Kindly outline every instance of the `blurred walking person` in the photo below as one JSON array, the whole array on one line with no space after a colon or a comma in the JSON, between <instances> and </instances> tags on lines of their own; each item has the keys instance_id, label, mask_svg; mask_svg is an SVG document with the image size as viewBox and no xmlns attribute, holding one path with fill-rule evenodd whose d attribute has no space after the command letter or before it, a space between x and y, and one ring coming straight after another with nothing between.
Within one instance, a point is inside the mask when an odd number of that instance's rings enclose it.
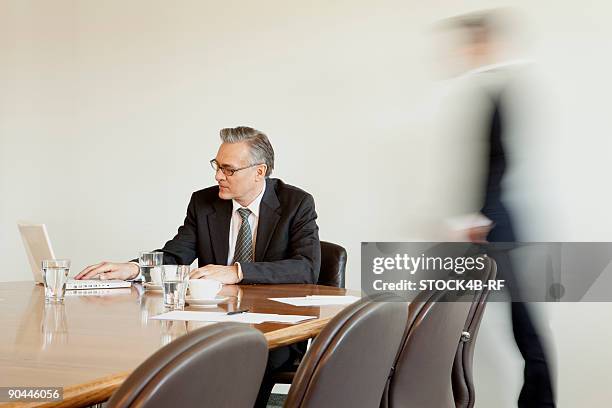
<instances>
[{"instance_id":1,"label":"blurred walking person","mask_svg":"<svg viewBox=\"0 0 612 408\"><path fill-rule=\"evenodd\" d=\"M458 86L462 88L462 97L456 100L455 118L459 117L460 125L453 123L451 136L455 143L464 143L465 154L479 155L485 167L479 172L471 173L467 165L459 172L454 171L454 177L469 177L477 173L484 182L480 187L484 197L480 210L455 218L453 223L461 233L464 240L475 242L512 243L516 241L513 218L504 201L504 177L509 166L508 153L508 128L514 118L509 107L517 102L516 80L528 62L524 60L503 58L504 40L513 34L504 22L503 13L498 10L467 15L446 20L441 25L445 33L450 35L451 49L456 70ZM518 401L519 408L544 407L555 407L555 400L550 367L542 338L526 304L521 301L519 286L507 251L495 250L489 254L497 260L501 279L506 279L511 298L512 325L515 341L524 360L524 381ZM456 140L464 135L472 139L468 140ZM453 149L454 156L462 153Z\"/></svg>"}]
</instances>

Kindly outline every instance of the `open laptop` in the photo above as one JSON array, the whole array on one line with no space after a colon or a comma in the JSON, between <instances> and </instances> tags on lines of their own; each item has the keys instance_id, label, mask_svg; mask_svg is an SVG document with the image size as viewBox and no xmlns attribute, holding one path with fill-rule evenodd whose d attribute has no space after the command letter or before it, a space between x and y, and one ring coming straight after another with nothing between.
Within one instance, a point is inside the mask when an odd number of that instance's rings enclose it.
<instances>
[{"instance_id":1,"label":"open laptop","mask_svg":"<svg viewBox=\"0 0 612 408\"><path fill-rule=\"evenodd\" d=\"M45 224L18 224L18 226L30 264L34 279L37 284L43 284L43 279L41 265L43 259L56 259L50 241ZM127 288L131 287L131 282L120 280L101 280L97 279L81 280L77 280L69 278L66 285L66 290L87 289L96 289Z\"/></svg>"}]
</instances>

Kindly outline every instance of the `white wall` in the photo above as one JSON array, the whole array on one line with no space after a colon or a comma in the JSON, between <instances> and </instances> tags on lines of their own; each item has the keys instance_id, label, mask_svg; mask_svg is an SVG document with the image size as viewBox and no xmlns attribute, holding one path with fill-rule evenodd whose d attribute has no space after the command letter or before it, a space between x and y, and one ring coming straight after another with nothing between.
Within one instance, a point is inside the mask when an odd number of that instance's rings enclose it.
<instances>
[{"instance_id":1,"label":"white wall","mask_svg":"<svg viewBox=\"0 0 612 408\"><path fill-rule=\"evenodd\" d=\"M0 282L31 278L15 224L19 219L47 223L58 256L72 258L75 271L93 261L131 259L139 250L158 247L171 237L182 220L190 193L215 182L207 161L216 154L219 128L246 124L267 132L277 152L277 176L311 192L316 198L322 239L341 243L349 249L348 287L360 287L359 242L427 237L432 196L430 159L436 147L429 136L435 112L424 107L434 82L429 25L451 15L504 3L495 1L262 1L51 1L3 0L0 4L0 254L3 261ZM611 170L608 104L612 59L608 54L612 9L608 2L516 1L530 20L532 50L551 91L550 104L556 131L548 136L552 154L546 160L563 166L550 168L541 187L555 193L552 206L559 215L554 225L538 222L551 204L538 206L523 221L526 238L556 240L611 240L609 211L612 195L605 182ZM549 306L550 322L558 353L560 406L605 406L612 394L604 383L612 353L603 338L610 338L612 331L606 324L612 314L610 304L580 305ZM476 358L479 406L511 406L519 385L520 364L509 333L502 305L494 305L487 316Z\"/></svg>"}]
</instances>

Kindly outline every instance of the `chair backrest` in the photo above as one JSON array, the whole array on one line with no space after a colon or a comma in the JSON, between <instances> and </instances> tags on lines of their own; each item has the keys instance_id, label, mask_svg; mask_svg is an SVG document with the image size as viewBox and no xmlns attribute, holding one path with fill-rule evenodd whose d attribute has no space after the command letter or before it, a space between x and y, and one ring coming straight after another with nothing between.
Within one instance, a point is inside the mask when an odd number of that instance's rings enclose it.
<instances>
[{"instance_id":1,"label":"chair backrest","mask_svg":"<svg viewBox=\"0 0 612 408\"><path fill-rule=\"evenodd\" d=\"M468 302L444 302L446 293L442 291L420 293L415 300L410 303L405 335L385 389L381 403L381 407L422 407L449 408L454 407L451 380L451 372L454 358L464 325L470 306Z\"/></svg>"},{"instance_id":2,"label":"chair backrest","mask_svg":"<svg viewBox=\"0 0 612 408\"><path fill-rule=\"evenodd\" d=\"M136 369L118 389L107 403L107 408L140 407L154 408L178 406L182 408L199 407L243 407L248 408L252 407L256 398L266 366L268 351L267 343L261 332L248 326L235 323L222 323L200 328L174 341L156 352Z\"/></svg>"},{"instance_id":3,"label":"chair backrest","mask_svg":"<svg viewBox=\"0 0 612 408\"><path fill-rule=\"evenodd\" d=\"M347 253L344 247L330 242L321 241L321 268L317 284L341 288L345 288L345 273L347 258Z\"/></svg>"},{"instance_id":4,"label":"chair backrest","mask_svg":"<svg viewBox=\"0 0 612 408\"><path fill-rule=\"evenodd\" d=\"M473 302L463 329L463 333L456 353L452 371L452 385L456 408L473 408L475 401L475 391L473 381L473 357L477 335L490 291L488 286L475 293ZM488 257L487 268L484 269L480 278L484 281L494 280L497 275L497 266L494 258Z\"/></svg>"},{"instance_id":5,"label":"chair backrest","mask_svg":"<svg viewBox=\"0 0 612 408\"><path fill-rule=\"evenodd\" d=\"M452 380L456 356L461 343L466 322L477 301L481 299L480 292L468 291L457 297L455 293L444 291L421 292L410 305L405 335L381 401L381 407L425 407L448 408L455 407L454 384ZM489 261L481 271L470 274L470 278L480 280L482 276L488 276L491 265Z\"/></svg>"},{"instance_id":6,"label":"chair backrest","mask_svg":"<svg viewBox=\"0 0 612 408\"><path fill-rule=\"evenodd\" d=\"M396 296L384 294L374 298L365 298L347 307L332 319L316 338L304 357L297 371L285 403L285 407L297 408L312 407L357 408L378 406L384 386L401 340L408 312L406 303Z\"/></svg>"}]
</instances>

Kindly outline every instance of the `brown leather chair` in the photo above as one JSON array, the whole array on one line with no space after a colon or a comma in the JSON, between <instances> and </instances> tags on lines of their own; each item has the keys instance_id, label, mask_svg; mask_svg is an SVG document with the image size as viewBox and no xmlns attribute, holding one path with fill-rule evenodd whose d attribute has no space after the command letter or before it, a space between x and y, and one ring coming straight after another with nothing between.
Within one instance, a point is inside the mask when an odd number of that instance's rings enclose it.
<instances>
[{"instance_id":1,"label":"brown leather chair","mask_svg":"<svg viewBox=\"0 0 612 408\"><path fill-rule=\"evenodd\" d=\"M266 366L268 351L267 343L261 332L248 326L235 323L221 323L200 328L172 342L155 353L137 368L118 389L107 403L107 408L140 407L150 408L163 407L204 407L251 408L256 398Z\"/></svg>"},{"instance_id":2,"label":"brown leather chair","mask_svg":"<svg viewBox=\"0 0 612 408\"><path fill-rule=\"evenodd\" d=\"M344 247L330 242L321 241L321 267L319 277L317 283L319 285L331 286L341 288L345 288L345 274L347 258L347 253ZM275 383L286 384L291 384L300 362L296 361L294 366L284 371L273 374L272 379ZM306 350L306 342L303 343L303 349Z\"/></svg>"},{"instance_id":3,"label":"brown leather chair","mask_svg":"<svg viewBox=\"0 0 612 408\"><path fill-rule=\"evenodd\" d=\"M486 302L490 292L488 287L474 294L474 300L471 306L463 331L455 357L452 372L452 386L456 408L473 408L475 401L475 392L473 380L473 357L476 340L479 328L486 305ZM488 258L488 264L480 277L483 281L494 280L497 275L497 268L496 263L493 258Z\"/></svg>"},{"instance_id":4,"label":"brown leather chair","mask_svg":"<svg viewBox=\"0 0 612 408\"><path fill-rule=\"evenodd\" d=\"M454 404L451 381L451 371L457 347L470 306L468 302L444 302L446 293L442 291L420 293L409 306L409 316L407 320L406 331L381 400L381 407L452 408Z\"/></svg>"},{"instance_id":5,"label":"brown leather chair","mask_svg":"<svg viewBox=\"0 0 612 408\"><path fill-rule=\"evenodd\" d=\"M407 304L395 295L381 295L374 300L365 298L349 306L333 318L317 337L308 351L299 367L285 402L285 407L298 408L314 407L319 408L331 407L338 408L368 408L378 406L388 375L403 335L406 319L408 315Z\"/></svg>"},{"instance_id":6,"label":"brown leather chair","mask_svg":"<svg viewBox=\"0 0 612 408\"><path fill-rule=\"evenodd\" d=\"M466 338L464 330L476 303L481 300L485 302L477 292L467 292L458 298L453 293L443 291L421 292L414 301L410 303L406 331L383 395L380 407L387 408L403 407L436 408L455 408L454 382L450 379L454 376L456 356L460 351L463 356L462 339ZM490 269L495 268L493 260L483 270L483 276L488 276ZM471 275L479 280L481 276ZM473 341L470 346L473 350Z\"/></svg>"},{"instance_id":7,"label":"brown leather chair","mask_svg":"<svg viewBox=\"0 0 612 408\"><path fill-rule=\"evenodd\" d=\"M324 241L321 241L321 265L320 272L317 284L341 288L345 288L345 274L347 258L347 253L344 247L336 244Z\"/></svg>"}]
</instances>

